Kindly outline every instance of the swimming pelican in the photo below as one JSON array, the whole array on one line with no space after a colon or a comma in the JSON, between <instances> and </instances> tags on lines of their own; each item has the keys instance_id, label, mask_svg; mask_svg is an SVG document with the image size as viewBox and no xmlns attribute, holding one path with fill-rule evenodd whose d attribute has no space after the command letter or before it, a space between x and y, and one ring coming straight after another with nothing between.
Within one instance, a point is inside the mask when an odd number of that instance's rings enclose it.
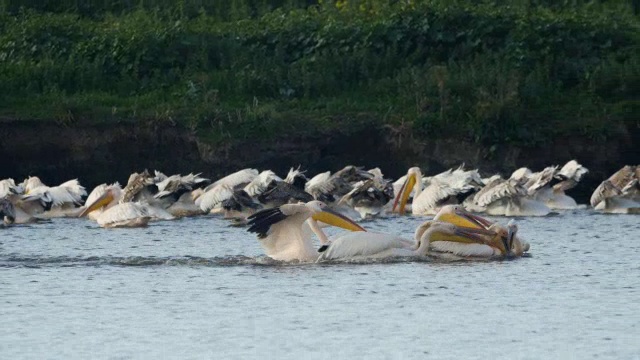
<instances>
[{"instance_id":1,"label":"swimming pelican","mask_svg":"<svg viewBox=\"0 0 640 360\"><path fill-rule=\"evenodd\" d=\"M529 194L527 190L521 183L519 179L512 178L505 180L501 178L495 178L474 195L470 204L465 202L472 211L485 212L490 215L503 216L545 216L549 214L551 210L542 202L529 198Z\"/></svg>"},{"instance_id":2,"label":"swimming pelican","mask_svg":"<svg viewBox=\"0 0 640 360\"><path fill-rule=\"evenodd\" d=\"M184 176L178 175L173 175L165 178L155 183L158 191L153 197L164 202L164 206L169 213L176 217L182 217L199 215L203 214L202 209L194 203L194 198L193 191L204 187L210 183L209 179L200 177L200 174L189 174Z\"/></svg>"},{"instance_id":3,"label":"swimming pelican","mask_svg":"<svg viewBox=\"0 0 640 360\"><path fill-rule=\"evenodd\" d=\"M353 184L353 189L342 197L338 203L348 205L359 213L361 218L363 219L379 215L383 212L384 207L393 199L393 184L384 178L382 173L378 167L367 171L373 175L372 179L360 181Z\"/></svg>"},{"instance_id":4,"label":"swimming pelican","mask_svg":"<svg viewBox=\"0 0 640 360\"><path fill-rule=\"evenodd\" d=\"M506 227L496 223L488 223L488 226L484 225L478 228L488 230L488 234L479 234L476 238L480 238L481 242L453 241L442 241L433 243L432 248L433 252L449 253L458 256L477 258L508 258L519 257L529 250L529 244L517 236L518 228L513 218Z\"/></svg>"},{"instance_id":5,"label":"swimming pelican","mask_svg":"<svg viewBox=\"0 0 640 360\"><path fill-rule=\"evenodd\" d=\"M122 227L139 227L146 226L150 220L171 220L175 218L165 210L161 208L156 207L144 202L123 201L125 197L125 192L117 182L111 185L102 184L96 187L89 196L83 210L78 216L82 217L87 215L98 223L99 226L107 228Z\"/></svg>"},{"instance_id":6,"label":"swimming pelican","mask_svg":"<svg viewBox=\"0 0 640 360\"><path fill-rule=\"evenodd\" d=\"M305 191L305 185L308 180L304 174L304 172L299 169L291 168L287 176L284 181L279 181L275 180L270 183L264 192L257 196L258 201L268 208L276 207L291 202L308 202L314 200L313 196Z\"/></svg>"},{"instance_id":7,"label":"swimming pelican","mask_svg":"<svg viewBox=\"0 0 640 360\"><path fill-rule=\"evenodd\" d=\"M218 213L224 211L222 207L222 202L230 198L235 190L239 190L251 184L259 175L259 170L247 168L228 175L214 182L208 186L202 191L194 192L195 204L205 212Z\"/></svg>"},{"instance_id":8,"label":"swimming pelican","mask_svg":"<svg viewBox=\"0 0 640 360\"><path fill-rule=\"evenodd\" d=\"M587 169L574 160L570 160L559 171L555 172L554 178L559 181L555 184L551 185L551 181L537 190L534 195L534 199L544 202L549 208L563 210L578 208L576 201L572 197L567 196L565 192L575 187L584 176L588 173Z\"/></svg>"},{"instance_id":9,"label":"swimming pelican","mask_svg":"<svg viewBox=\"0 0 640 360\"><path fill-rule=\"evenodd\" d=\"M24 193L15 205L31 216L36 216L40 218L49 218L71 216L75 216L79 213L82 202L82 197L87 195L85 188L80 185L77 179L68 181L58 186L52 187L47 186L37 177L28 177L22 185L24 189Z\"/></svg>"},{"instance_id":10,"label":"swimming pelican","mask_svg":"<svg viewBox=\"0 0 640 360\"><path fill-rule=\"evenodd\" d=\"M276 260L285 261L300 261L307 262L316 260L319 255L311 240L311 232L315 233L322 243L328 243L327 237L318 226L317 221L321 221L325 223L352 231L365 231L363 228L348 218L329 209L327 205L322 202L315 200L304 204L286 204L276 208L262 210L249 217L249 232L257 233L259 240L265 251L266 255Z\"/></svg>"},{"instance_id":11,"label":"swimming pelican","mask_svg":"<svg viewBox=\"0 0 640 360\"><path fill-rule=\"evenodd\" d=\"M400 189L396 194L396 198L393 205L394 212L399 203L399 212L404 215L409 197L415 187L411 209L412 214L417 215L434 215L439 211L442 206L461 202L470 194L478 190L482 186L482 181L477 170L465 171L460 168L456 170L451 170L423 180L421 171L417 166L409 169L404 182ZM424 181L428 184L423 192Z\"/></svg>"},{"instance_id":12,"label":"swimming pelican","mask_svg":"<svg viewBox=\"0 0 640 360\"><path fill-rule=\"evenodd\" d=\"M323 253L318 260L381 258L395 256L421 256L430 255L441 256L445 254L468 258L487 258L519 256L528 249L528 245L523 245L515 236L518 227L513 222L506 228L468 212L461 205L445 205L438 213L432 221L428 221L419 226L414 233L414 242L397 235L376 233L350 233L342 235L330 242L326 243L318 250ZM426 231L432 226L438 224L450 224L443 225L446 229L439 232L435 230L425 235ZM425 246L425 242L428 238L430 243Z\"/></svg>"},{"instance_id":13,"label":"swimming pelican","mask_svg":"<svg viewBox=\"0 0 640 360\"><path fill-rule=\"evenodd\" d=\"M350 164L332 175L329 171L317 175L308 181L305 185L305 191L312 195L316 200L320 200L326 203L331 203L341 198L352 190L354 183L371 179L375 176L374 171L364 171L362 168L351 165Z\"/></svg>"},{"instance_id":14,"label":"swimming pelican","mask_svg":"<svg viewBox=\"0 0 640 360\"><path fill-rule=\"evenodd\" d=\"M334 240L320 256L317 261L344 259L364 259L409 256L415 257L428 255L431 244L443 241L448 242L467 241L482 244L484 240L477 234L494 235L492 231L476 228L463 228L447 222L427 221L416 229L414 242L395 235L370 233L363 234L355 233L346 234Z\"/></svg>"},{"instance_id":15,"label":"swimming pelican","mask_svg":"<svg viewBox=\"0 0 640 360\"><path fill-rule=\"evenodd\" d=\"M640 213L640 166L631 166L627 165L622 168L600 184L593 193L590 202L594 209L607 213L617 213L621 214Z\"/></svg>"}]
</instances>

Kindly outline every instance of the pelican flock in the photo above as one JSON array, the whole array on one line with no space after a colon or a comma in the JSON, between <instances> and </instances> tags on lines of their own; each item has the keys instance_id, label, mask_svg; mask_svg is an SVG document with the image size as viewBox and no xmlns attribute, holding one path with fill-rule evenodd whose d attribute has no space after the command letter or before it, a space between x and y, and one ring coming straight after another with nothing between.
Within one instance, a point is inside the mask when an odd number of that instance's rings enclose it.
<instances>
[{"instance_id":1,"label":"pelican flock","mask_svg":"<svg viewBox=\"0 0 640 360\"><path fill-rule=\"evenodd\" d=\"M487 219L478 214L497 216L545 216L553 212L583 209L588 205L579 205L569 194L589 171L574 159L561 166L551 166L536 172L524 167L517 169L507 177L497 174L481 174L478 169L455 168L425 177L419 167L410 167L405 175L395 181L385 177L379 168L367 169L351 165L333 173L327 171L311 176L299 167L293 168L282 178L272 170L243 169L216 180L202 177L200 173L166 175L158 171L131 174L124 188L117 182L98 185L89 194L76 178L55 186L45 185L38 177L32 176L19 183L12 179L0 180L0 225L4 227L39 222L61 217L85 218L104 228L143 227L154 221L166 221L195 216L221 216L236 226L246 226L249 233L255 233L267 256L280 261L319 262L402 257L457 258L473 259L510 258L526 255L530 245L518 235L518 227L512 219L505 225ZM640 166L627 165L602 182L593 193L589 204L597 213L640 214ZM368 232L357 222L374 218L387 218L390 222L406 213L420 218L412 235ZM328 225L349 230L330 239L322 229Z\"/></svg>"}]
</instances>

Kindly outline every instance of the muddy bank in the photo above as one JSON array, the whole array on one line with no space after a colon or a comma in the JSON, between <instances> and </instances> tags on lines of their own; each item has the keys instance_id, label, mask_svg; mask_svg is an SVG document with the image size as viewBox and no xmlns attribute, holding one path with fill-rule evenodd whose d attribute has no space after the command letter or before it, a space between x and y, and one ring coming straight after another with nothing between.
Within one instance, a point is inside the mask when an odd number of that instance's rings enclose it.
<instances>
[{"instance_id":1,"label":"muddy bank","mask_svg":"<svg viewBox=\"0 0 640 360\"><path fill-rule=\"evenodd\" d=\"M395 178L405 173L409 166L420 166L428 175L465 162L469 166L480 168L486 174L500 172L507 175L520 166L527 166L535 170L551 164L562 164L573 157L590 169L590 173L582 184L571 193L584 203L598 183L625 164L640 162L640 129L627 129L620 132L616 139L602 143L582 138L563 138L533 148L504 145L489 146L453 139L429 140L389 134L385 129L366 128L354 133L332 133L303 137L287 137L274 142L260 142L242 141L235 144L214 147L200 141L195 134L181 128L168 126L161 127L129 124L76 125L69 127L53 123L22 121L0 121L0 178L12 177L18 181L29 175L39 175L47 184L56 184L77 177L88 189L102 182L115 181L126 182L129 173L147 168L161 170L166 173L202 172L206 176L215 177L246 167L272 169L283 176L290 166L302 165L311 174L328 170L334 171L350 164L381 168L386 175Z\"/></svg>"}]
</instances>

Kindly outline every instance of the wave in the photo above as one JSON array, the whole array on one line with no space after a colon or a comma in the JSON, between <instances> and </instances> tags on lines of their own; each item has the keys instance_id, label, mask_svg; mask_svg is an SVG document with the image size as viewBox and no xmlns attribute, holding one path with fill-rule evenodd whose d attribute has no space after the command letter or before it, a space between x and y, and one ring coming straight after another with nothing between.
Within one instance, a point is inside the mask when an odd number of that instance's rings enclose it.
<instances>
[{"instance_id":1,"label":"wave","mask_svg":"<svg viewBox=\"0 0 640 360\"><path fill-rule=\"evenodd\" d=\"M6 257L0 257L0 268L26 267L33 268L47 267L102 266L144 267L153 266L204 266L215 267L234 266L257 265L280 264L266 257L230 256L207 258L192 256L160 257L148 256L132 256L128 257L106 256L73 257L65 256L50 257L30 256L10 256Z\"/></svg>"},{"instance_id":2,"label":"wave","mask_svg":"<svg viewBox=\"0 0 640 360\"><path fill-rule=\"evenodd\" d=\"M266 256L252 257L239 255L208 258L193 256L175 256L165 257L143 256L132 256L128 257L106 256L73 257L67 256L47 257L43 256L9 256L0 257L0 268L26 268L108 266L131 267L176 266L201 267L263 266L306 266L316 264L305 262L285 262L274 260ZM325 266L338 265L377 264L410 263L422 262L437 263L462 263L491 261L484 259L471 259L452 256L448 257L437 256L439 257L405 257L374 259L347 259L321 262L316 265Z\"/></svg>"}]
</instances>

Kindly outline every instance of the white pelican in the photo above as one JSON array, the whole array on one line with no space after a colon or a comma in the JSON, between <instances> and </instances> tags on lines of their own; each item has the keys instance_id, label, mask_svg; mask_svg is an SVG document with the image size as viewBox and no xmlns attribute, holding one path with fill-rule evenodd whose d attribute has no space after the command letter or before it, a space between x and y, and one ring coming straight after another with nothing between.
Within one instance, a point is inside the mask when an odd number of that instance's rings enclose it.
<instances>
[{"instance_id":1,"label":"white pelican","mask_svg":"<svg viewBox=\"0 0 640 360\"><path fill-rule=\"evenodd\" d=\"M349 206L359 213L361 218L363 219L379 215L383 212L385 205L388 204L393 197L393 188L391 183L383 179L382 176L377 176L372 179L358 182L353 185L353 189L341 198L338 204L344 204Z\"/></svg>"},{"instance_id":2,"label":"white pelican","mask_svg":"<svg viewBox=\"0 0 640 360\"><path fill-rule=\"evenodd\" d=\"M275 183L283 182L284 181L271 170L267 170L257 174L257 170L251 169L245 169L217 181L215 186L209 187L207 191L196 199L196 205L200 207L205 213L223 213L225 218L241 223L245 222L247 217L262 207L261 204L254 200L266 192L276 187Z\"/></svg>"},{"instance_id":3,"label":"white pelican","mask_svg":"<svg viewBox=\"0 0 640 360\"><path fill-rule=\"evenodd\" d=\"M305 185L305 191L312 195L316 199L328 203L332 203L338 200L352 190L355 183L374 178L376 171L364 171L362 168L351 165L350 164L332 175L329 171L318 174L308 181Z\"/></svg>"},{"instance_id":4,"label":"white pelican","mask_svg":"<svg viewBox=\"0 0 640 360\"><path fill-rule=\"evenodd\" d=\"M365 231L362 227L343 215L334 212L322 202L314 200L304 204L288 204L275 208L262 210L249 217L249 232L257 233L259 240L265 251L266 255L276 260L285 261L301 261L306 262L315 261L319 255L314 246L310 236L312 231L317 235L322 243L328 243L326 235L321 231L317 223L319 221L353 231Z\"/></svg>"},{"instance_id":5,"label":"white pelican","mask_svg":"<svg viewBox=\"0 0 640 360\"><path fill-rule=\"evenodd\" d=\"M503 216L545 216L549 214L551 210L543 203L529 198L529 194L526 188L522 185L519 180L511 178L507 180L499 178L495 178L474 195L470 202L464 202L468 207L474 211L483 211L490 215Z\"/></svg>"},{"instance_id":6,"label":"white pelican","mask_svg":"<svg viewBox=\"0 0 640 360\"><path fill-rule=\"evenodd\" d=\"M396 197L393 207L393 212L400 203L399 211L402 215L405 212L408 199L415 187L411 209L412 214L417 215L433 215L437 213L442 206L453 203L458 203L471 193L477 190L482 185L482 181L478 174L477 170L465 171L460 168L442 173L430 178L423 180L421 171L417 166L409 169L404 182L400 190L396 193ZM423 181L425 181L429 184L423 192Z\"/></svg>"},{"instance_id":7,"label":"white pelican","mask_svg":"<svg viewBox=\"0 0 640 360\"><path fill-rule=\"evenodd\" d=\"M468 212L458 205L448 205L443 207L433 220L425 222L416 229L413 242L396 235L369 233L350 233L333 240L328 246L323 246L320 251L325 249L319 260L351 259L364 258L381 258L395 256L415 256L436 255L444 253L465 257L478 258L506 257L521 256L528 248L528 244L524 245L515 235L517 231L517 227L513 222L506 228Z\"/></svg>"},{"instance_id":8,"label":"white pelican","mask_svg":"<svg viewBox=\"0 0 640 360\"><path fill-rule=\"evenodd\" d=\"M590 202L595 209L606 213L618 213L622 214L635 213L640 213L640 166L631 166L627 165L622 168L600 184L593 193Z\"/></svg>"},{"instance_id":9,"label":"white pelican","mask_svg":"<svg viewBox=\"0 0 640 360\"><path fill-rule=\"evenodd\" d=\"M488 230L489 234L478 234L483 242L447 241L434 242L431 248L435 252L449 253L453 255L476 258L500 258L504 257L508 258L519 257L529 250L529 244L517 236L518 227L512 219L506 227L497 223L493 223L487 221L471 227Z\"/></svg>"},{"instance_id":10,"label":"white pelican","mask_svg":"<svg viewBox=\"0 0 640 360\"><path fill-rule=\"evenodd\" d=\"M96 221L102 227L108 228L121 227L137 227L146 226L150 220L170 220L175 218L165 210L143 202L137 202L123 201L125 193L121 188L119 184L116 183L111 185L102 184L95 188L90 195L83 211L78 215L81 217L87 215Z\"/></svg>"},{"instance_id":11,"label":"white pelican","mask_svg":"<svg viewBox=\"0 0 640 360\"><path fill-rule=\"evenodd\" d=\"M202 209L194 203L194 198L193 191L202 188L211 182L207 179L200 177L200 174L191 174L185 176L177 175L173 175L155 183L158 191L154 196L155 199L163 200L167 201L165 207L169 213L176 217L182 217L199 215L203 214Z\"/></svg>"},{"instance_id":12,"label":"white pelican","mask_svg":"<svg viewBox=\"0 0 640 360\"><path fill-rule=\"evenodd\" d=\"M256 210L261 208L260 204L253 201L253 200L244 189L235 189L229 185L221 183L208 191L196 200L196 205L200 207L205 213L216 213L223 212L226 219L230 219L241 222L246 221L246 217L254 213Z\"/></svg>"},{"instance_id":13,"label":"white pelican","mask_svg":"<svg viewBox=\"0 0 640 360\"><path fill-rule=\"evenodd\" d=\"M563 210L570 209L574 209L578 207L576 201L571 197L566 195L565 192L575 187L588 171L587 169L574 160L571 160L564 165L560 170L556 172L554 176L559 182L553 185L549 184L540 188L535 192L534 197L536 200L544 202L549 208Z\"/></svg>"},{"instance_id":14,"label":"white pelican","mask_svg":"<svg viewBox=\"0 0 640 360\"><path fill-rule=\"evenodd\" d=\"M303 172L298 169L291 168L287 176L284 181L272 181L264 192L257 196L258 201L268 207L276 207L287 203L300 201L305 203L314 200L313 196L305 191L305 185L308 179L306 177Z\"/></svg>"},{"instance_id":15,"label":"white pelican","mask_svg":"<svg viewBox=\"0 0 640 360\"><path fill-rule=\"evenodd\" d=\"M268 190L271 183L276 182L285 181L277 175L272 171L268 170L263 171L255 178L248 184L243 189L249 197L255 198L263 193Z\"/></svg>"},{"instance_id":16,"label":"white pelican","mask_svg":"<svg viewBox=\"0 0 640 360\"><path fill-rule=\"evenodd\" d=\"M333 241L321 255L317 261L344 259L364 259L409 256L425 256L429 254L429 250L431 245L440 241L454 242L461 238L482 244L483 240L476 234L492 235L493 232L477 228L463 228L447 222L427 221L418 227L415 233L415 243L393 235L368 233L364 234L352 233L344 235Z\"/></svg>"},{"instance_id":17,"label":"white pelican","mask_svg":"<svg viewBox=\"0 0 640 360\"><path fill-rule=\"evenodd\" d=\"M222 212L223 210L221 205L223 201L229 199L236 189L240 189L252 183L257 178L259 174L258 170L247 168L226 176L214 182L202 191L194 192L195 196L195 204L204 211L214 213Z\"/></svg>"},{"instance_id":18,"label":"white pelican","mask_svg":"<svg viewBox=\"0 0 640 360\"><path fill-rule=\"evenodd\" d=\"M82 197L87 195L86 190L79 183L76 179L68 181L58 186L52 187L44 185L38 177L30 177L23 182L24 193L15 205L31 216L42 218L49 218L71 216L77 216L80 210L79 207L82 203Z\"/></svg>"}]
</instances>

